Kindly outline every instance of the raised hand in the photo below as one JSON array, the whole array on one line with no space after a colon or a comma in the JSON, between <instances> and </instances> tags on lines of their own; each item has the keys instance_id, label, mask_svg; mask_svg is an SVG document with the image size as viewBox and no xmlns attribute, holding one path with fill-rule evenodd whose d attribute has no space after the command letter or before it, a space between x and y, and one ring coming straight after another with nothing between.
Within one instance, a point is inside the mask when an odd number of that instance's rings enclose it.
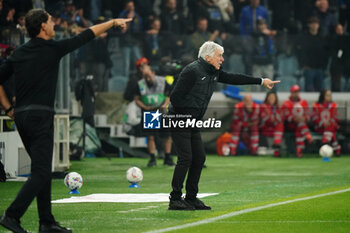
<instances>
[{"instance_id":1,"label":"raised hand","mask_svg":"<svg viewBox=\"0 0 350 233\"><path fill-rule=\"evenodd\" d=\"M271 89L274 87L274 84L279 83L281 82L279 80L275 81L273 81L267 78L265 78L263 82L263 84L266 88Z\"/></svg>"},{"instance_id":2,"label":"raised hand","mask_svg":"<svg viewBox=\"0 0 350 233\"><path fill-rule=\"evenodd\" d=\"M114 19L114 25L115 27L119 27L123 29L127 27L126 23L127 23L133 20L132 18L122 19L124 18L116 18L118 19Z\"/></svg>"}]
</instances>

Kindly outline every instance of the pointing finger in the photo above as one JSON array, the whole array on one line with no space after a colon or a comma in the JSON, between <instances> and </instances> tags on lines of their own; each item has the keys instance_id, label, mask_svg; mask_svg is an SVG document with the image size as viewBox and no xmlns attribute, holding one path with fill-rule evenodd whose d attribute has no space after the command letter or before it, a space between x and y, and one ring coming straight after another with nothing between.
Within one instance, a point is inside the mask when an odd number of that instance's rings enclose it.
<instances>
[{"instance_id":1,"label":"pointing finger","mask_svg":"<svg viewBox=\"0 0 350 233\"><path fill-rule=\"evenodd\" d=\"M125 24L126 23L129 22L133 20L133 18L128 18L123 20Z\"/></svg>"}]
</instances>

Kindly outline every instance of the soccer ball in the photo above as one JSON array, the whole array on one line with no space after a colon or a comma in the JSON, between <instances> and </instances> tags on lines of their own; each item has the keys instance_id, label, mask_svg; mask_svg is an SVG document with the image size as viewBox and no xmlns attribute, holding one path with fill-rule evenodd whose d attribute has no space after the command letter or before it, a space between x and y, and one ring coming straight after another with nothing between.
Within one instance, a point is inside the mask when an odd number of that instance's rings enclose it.
<instances>
[{"instance_id":1,"label":"soccer ball","mask_svg":"<svg viewBox=\"0 0 350 233\"><path fill-rule=\"evenodd\" d=\"M333 154L333 149L330 145L324 144L326 145L321 146L319 150L319 153L321 157L328 158L332 156Z\"/></svg>"},{"instance_id":2,"label":"soccer ball","mask_svg":"<svg viewBox=\"0 0 350 233\"><path fill-rule=\"evenodd\" d=\"M131 183L138 183L142 181L143 179L143 174L142 170L137 167L132 167L128 169L126 173L126 179Z\"/></svg>"},{"instance_id":3,"label":"soccer ball","mask_svg":"<svg viewBox=\"0 0 350 233\"><path fill-rule=\"evenodd\" d=\"M70 172L65 176L64 183L70 190L76 190L82 187L83 183L83 179L81 175L79 173L75 172Z\"/></svg>"}]
</instances>

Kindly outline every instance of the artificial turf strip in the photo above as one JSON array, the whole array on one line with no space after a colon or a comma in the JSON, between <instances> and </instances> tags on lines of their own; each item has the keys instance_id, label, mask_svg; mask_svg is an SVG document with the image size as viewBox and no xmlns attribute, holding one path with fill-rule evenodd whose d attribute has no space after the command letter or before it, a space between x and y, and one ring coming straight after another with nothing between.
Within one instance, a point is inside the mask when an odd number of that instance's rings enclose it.
<instances>
[{"instance_id":1,"label":"artificial turf strip","mask_svg":"<svg viewBox=\"0 0 350 233\"><path fill-rule=\"evenodd\" d=\"M206 164L208 168L204 169L200 184L200 192L219 192L219 195L203 199L205 203L212 206L213 211L204 211L180 212L167 210L167 203L147 203L141 204L103 203L53 204L53 212L57 220L65 226L73 228L75 232L141 232L169 227L200 220L224 214L233 211L260 205L277 202L298 197L333 191L350 185L350 157L332 158L331 162L322 162L320 158L309 158L297 159L287 158L277 159L269 157L226 157L208 156ZM73 162L70 171L80 172L84 179L81 195L88 195L94 193L170 193L170 184L173 172L173 167L166 167L162 165L162 160L158 160L158 166L154 168L146 168L147 160L127 158L108 160L104 158L84 159L83 161ZM8 206L15 196L22 183L7 182L0 184L0 212ZM125 171L132 166L138 166L144 171L144 179L140 189L129 189L125 177ZM22 219L23 227L36 233L38 225L38 219L34 202ZM61 180L53 180L52 196L54 200L69 197L68 191ZM221 228L216 228L216 232L221 232ZM322 232L317 229L309 232ZM4 232L1 227L0 232ZM213 232L204 230L203 232Z\"/></svg>"}]
</instances>

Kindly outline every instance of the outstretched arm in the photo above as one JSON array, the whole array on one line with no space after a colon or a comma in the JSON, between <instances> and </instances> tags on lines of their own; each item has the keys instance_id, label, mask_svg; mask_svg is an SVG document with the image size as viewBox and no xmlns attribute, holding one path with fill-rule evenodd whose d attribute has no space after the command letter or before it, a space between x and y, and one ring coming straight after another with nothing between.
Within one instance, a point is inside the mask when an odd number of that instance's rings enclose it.
<instances>
[{"instance_id":1,"label":"outstretched arm","mask_svg":"<svg viewBox=\"0 0 350 233\"><path fill-rule=\"evenodd\" d=\"M269 89L272 89L275 83L279 83L281 81L273 81L269 79L265 78L258 78L247 75L241 74L228 73L224 71L220 70L218 82L220 82L233 85L252 85L250 84L262 85Z\"/></svg>"},{"instance_id":2,"label":"outstretched arm","mask_svg":"<svg viewBox=\"0 0 350 233\"><path fill-rule=\"evenodd\" d=\"M92 26L88 29L82 32L76 36L71 38L58 41L57 40L58 45L57 50L58 48L58 53L61 57L69 53L82 46L96 37L101 35L103 33L109 29L114 26L117 27L125 28L126 27L126 23L131 21L133 19L112 19L104 23L99 24Z\"/></svg>"},{"instance_id":3,"label":"outstretched arm","mask_svg":"<svg viewBox=\"0 0 350 233\"><path fill-rule=\"evenodd\" d=\"M132 18L122 19L123 18L119 19L120 18L116 19L112 19L106 22L92 26L90 28L93 32L96 38L98 36L112 27L119 27L123 29L126 28L126 23L132 21Z\"/></svg>"}]
</instances>

